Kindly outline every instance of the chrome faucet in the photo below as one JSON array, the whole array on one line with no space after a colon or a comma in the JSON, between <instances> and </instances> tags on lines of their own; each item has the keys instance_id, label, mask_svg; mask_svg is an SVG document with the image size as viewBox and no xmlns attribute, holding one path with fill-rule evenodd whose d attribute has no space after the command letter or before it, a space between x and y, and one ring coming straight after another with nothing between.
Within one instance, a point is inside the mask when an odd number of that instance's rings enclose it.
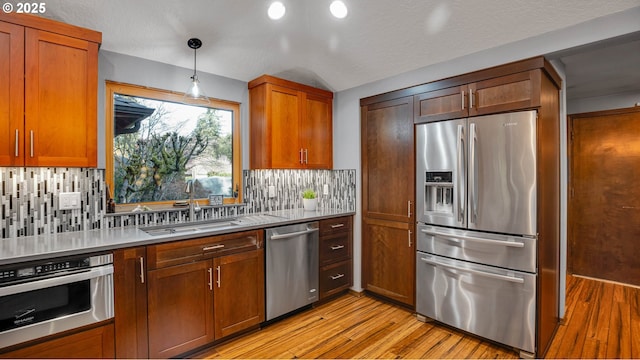
<instances>
[{"instance_id":1,"label":"chrome faucet","mask_svg":"<svg viewBox=\"0 0 640 360\"><path fill-rule=\"evenodd\" d=\"M194 179L186 181L185 189L184 191L189 194L189 221L194 221L195 219L194 202L195 182L198 180Z\"/></svg>"}]
</instances>

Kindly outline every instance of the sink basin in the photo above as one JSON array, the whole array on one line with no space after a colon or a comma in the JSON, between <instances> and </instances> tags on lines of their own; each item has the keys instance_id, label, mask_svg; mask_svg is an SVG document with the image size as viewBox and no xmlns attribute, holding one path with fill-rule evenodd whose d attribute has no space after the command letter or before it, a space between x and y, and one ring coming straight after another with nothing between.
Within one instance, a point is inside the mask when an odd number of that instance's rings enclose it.
<instances>
[{"instance_id":1,"label":"sink basin","mask_svg":"<svg viewBox=\"0 0 640 360\"><path fill-rule=\"evenodd\" d=\"M154 236L173 234L195 233L205 231L211 231L219 229L246 226L250 226L271 223L275 221L285 219L284 217L267 214L254 214L250 215L244 215L234 218L227 218L223 219L189 223L152 226L141 229L148 234Z\"/></svg>"},{"instance_id":2,"label":"sink basin","mask_svg":"<svg viewBox=\"0 0 640 360\"><path fill-rule=\"evenodd\" d=\"M176 224L157 226L149 227L142 230L150 235L154 236L172 234L193 233L201 231L215 230L217 229L240 226L240 224L235 223L234 219L224 219L226 220L211 222L190 223L180 224Z\"/></svg>"}]
</instances>

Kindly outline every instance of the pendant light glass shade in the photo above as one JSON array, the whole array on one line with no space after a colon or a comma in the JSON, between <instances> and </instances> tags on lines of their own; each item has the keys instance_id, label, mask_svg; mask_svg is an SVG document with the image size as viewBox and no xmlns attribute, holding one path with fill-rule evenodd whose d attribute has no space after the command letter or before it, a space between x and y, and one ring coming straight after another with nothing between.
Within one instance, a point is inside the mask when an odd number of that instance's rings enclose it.
<instances>
[{"instance_id":1,"label":"pendant light glass shade","mask_svg":"<svg viewBox=\"0 0 640 360\"><path fill-rule=\"evenodd\" d=\"M211 102L202 88L198 79L196 71L196 53L197 49L201 47L202 43L200 39L194 38L190 38L187 43L190 48L194 49L194 72L191 78L191 83L188 89L184 94L183 98L183 102L186 103L208 104Z\"/></svg>"}]
</instances>

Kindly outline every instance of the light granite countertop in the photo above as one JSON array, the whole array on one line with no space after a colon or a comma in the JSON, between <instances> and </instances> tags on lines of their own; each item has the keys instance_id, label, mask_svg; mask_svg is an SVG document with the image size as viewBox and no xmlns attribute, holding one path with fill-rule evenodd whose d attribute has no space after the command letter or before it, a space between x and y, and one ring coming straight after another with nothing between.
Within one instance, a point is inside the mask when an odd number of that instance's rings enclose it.
<instances>
[{"instance_id":1,"label":"light granite countertop","mask_svg":"<svg viewBox=\"0 0 640 360\"><path fill-rule=\"evenodd\" d=\"M148 245L172 241L258 229L263 229L291 224L341 216L354 215L353 211L326 209L314 211L305 211L301 209L293 209L235 216L229 219L235 221L233 226L207 227L207 225L226 220L224 218L203 222L180 224L173 224L176 228L201 224L202 229L197 229L187 232L163 232L159 234L151 235L143 230L158 227L154 226L141 226L59 233L4 239L0 239L0 265L5 265L37 260L108 251L122 248Z\"/></svg>"}]
</instances>

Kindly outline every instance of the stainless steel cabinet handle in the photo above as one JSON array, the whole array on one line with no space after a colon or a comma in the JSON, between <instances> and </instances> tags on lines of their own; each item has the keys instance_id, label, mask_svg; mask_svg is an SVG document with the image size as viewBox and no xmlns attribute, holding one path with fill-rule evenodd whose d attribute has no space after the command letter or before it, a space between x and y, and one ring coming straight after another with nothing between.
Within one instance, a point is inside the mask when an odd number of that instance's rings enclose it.
<instances>
[{"instance_id":1,"label":"stainless steel cabinet handle","mask_svg":"<svg viewBox=\"0 0 640 360\"><path fill-rule=\"evenodd\" d=\"M474 100L474 96L473 89L469 89L469 109L472 109L474 105L473 106Z\"/></svg>"},{"instance_id":2,"label":"stainless steel cabinet handle","mask_svg":"<svg viewBox=\"0 0 640 360\"><path fill-rule=\"evenodd\" d=\"M410 218L412 216L411 209L411 203L412 203L409 199L408 204L408 215L406 215Z\"/></svg>"},{"instance_id":3,"label":"stainless steel cabinet handle","mask_svg":"<svg viewBox=\"0 0 640 360\"><path fill-rule=\"evenodd\" d=\"M303 164L303 151L302 147L299 151L299 160L300 164Z\"/></svg>"},{"instance_id":4,"label":"stainless steel cabinet handle","mask_svg":"<svg viewBox=\"0 0 640 360\"><path fill-rule=\"evenodd\" d=\"M15 157L18 157L19 155L19 131L17 128L15 131Z\"/></svg>"},{"instance_id":5,"label":"stainless steel cabinet handle","mask_svg":"<svg viewBox=\"0 0 640 360\"><path fill-rule=\"evenodd\" d=\"M32 129L30 132L30 157L34 158L34 133Z\"/></svg>"},{"instance_id":6,"label":"stainless steel cabinet handle","mask_svg":"<svg viewBox=\"0 0 640 360\"><path fill-rule=\"evenodd\" d=\"M331 225L332 230L333 229L340 228L345 226L345 224L341 223L337 224L335 224Z\"/></svg>"},{"instance_id":7,"label":"stainless steel cabinet handle","mask_svg":"<svg viewBox=\"0 0 640 360\"><path fill-rule=\"evenodd\" d=\"M217 275L217 279L216 284L217 282L217 287L220 288L221 284L221 267L219 265L216 267Z\"/></svg>"},{"instance_id":8,"label":"stainless steel cabinet handle","mask_svg":"<svg viewBox=\"0 0 640 360\"><path fill-rule=\"evenodd\" d=\"M341 278L345 276L344 274L338 274L334 276L332 275L329 277L333 280L336 280Z\"/></svg>"},{"instance_id":9,"label":"stainless steel cabinet handle","mask_svg":"<svg viewBox=\"0 0 640 360\"><path fill-rule=\"evenodd\" d=\"M471 269L463 268L452 265L442 263L425 258L421 258L421 260L429 264L436 266L440 266L449 268L460 271L497 279L521 284L524 283L524 279L520 278L490 273L485 272Z\"/></svg>"},{"instance_id":10,"label":"stainless steel cabinet handle","mask_svg":"<svg viewBox=\"0 0 640 360\"><path fill-rule=\"evenodd\" d=\"M279 235L272 235L270 239L273 240L284 239L294 237L301 235L307 234L309 233L318 231L318 229L316 228L311 228L304 231L301 231L290 233Z\"/></svg>"},{"instance_id":11,"label":"stainless steel cabinet handle","mask_svg":"<svg viewBox=\"0 0 640 360\"><path fill-rule=\"evenodd\" d=\"M329 248L331 248L331 250L337 250L342 249L346 246L342 245L333 245Z\"/></svg>"},{"instance_id":12,"label":"stainless steel cabinet handle","mask_svg":"<svg viewBox=\"0 0 640 360\"><path fill-rule=\"evenodd\" d=\"M451 239L458 239L475 242L486 244L505 246L509 247L522 248L524 247L524 243L518 242L507 241L487 239L466 236L444 233L436 231L433 231L425 229L421 229L421 233L422 232L426 234L445 237Z\"/></svg>"},{"instance_id":13,"label":"stainless steel cabinet handle","mask_svg":"<svg viewBox=\"0 0 640 360\"><path fill-rule=\"evenodd\" d=\"M308 149L304 149L304 154L305 158L304 163L307 164L308 164Z\"/></svg>"},{"instance_id":14,"label":"stainless steel cabinet handle","mask_svg":"<svg viewBox=\"0 0 640 360\"><path fill-rule=\"evenodd\" d=\"M208 246L203 248L202 251L207 251L219 249L223 248L226 246L223 244L217 244L219 245Z\"/></svg>"},{"instance_id":15,"label":"stainless steel cabinet handle","mask_svg":"<svg viewBox=\"0 0 640 360\"><path fill-rule=\"evenodd\" d=\"M141 283L143 284L145 283L144 270L144 257L140 257L140 275Z\"/></svg>"},{"instance_id":16,"label":"stainless steel cabinet handle","mask_svg":"<svg viewBox=\"0 0 640 360\"><path fill-rule=\"evenodd\" d=\"M461 97L462 101L461 102L462 106L462 110L465 110L465 101L466 103L465 95L465 91L463 90L461 90Z\"/></svg>"},{"instance_id":17,"label":"stainless steel cabinet handle","mask_svg":"<svg viewBox=\"0 0 640 360\"><path fill-rule=\"evenodd\" d=\"M209 290L213 290L213 288L212 281L213 283L212 274L212 268L208 268L209 280L208 282Z\"/></svg>"},{"instance_id":18,"label":"stainless steel cabinet handle","mask_svg":"<svg viewBox=\"0 0 640 360\"><path fill-rule=\"evenodd\" d=\"M410 230L408 230L408 240L409 248L413 247L412 246L412 237L411 239L412 231Z\"/></svg>"}]
</instances>

